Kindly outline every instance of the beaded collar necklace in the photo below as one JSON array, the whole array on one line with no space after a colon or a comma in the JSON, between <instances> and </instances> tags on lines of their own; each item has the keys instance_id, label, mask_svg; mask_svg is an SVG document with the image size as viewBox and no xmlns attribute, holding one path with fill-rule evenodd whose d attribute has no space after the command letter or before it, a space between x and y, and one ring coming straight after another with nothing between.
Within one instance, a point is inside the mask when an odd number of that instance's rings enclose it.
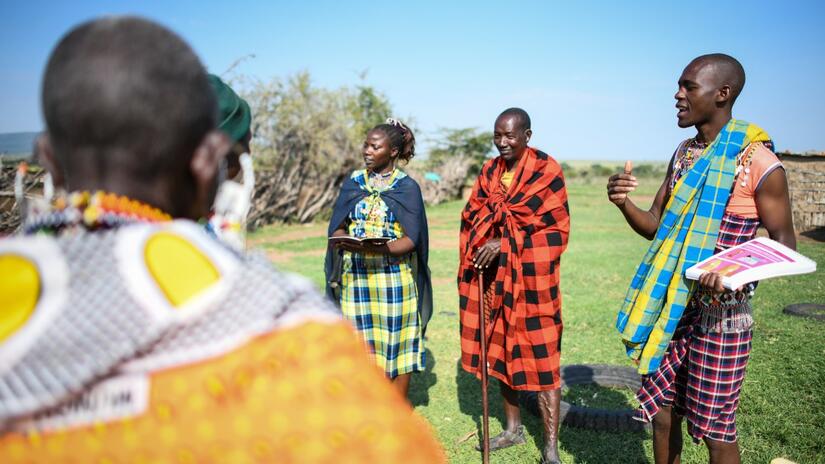
<instances>
[{"instance_id":1,"label":"beaded collar necklace","mask_svg":"<svg viewBox=\"0 0 825 464\"><path fill-rule=\"evenodd\" d=\"M388 178L393 174L394 170L394 169L385 173L381 173L370 171L369 176L375 178Z\"/></svg>"},{"instance_id":2,"label":"beaded collar necklace","mask_svg":"<svg viewBox=\"0 0 825 464\"><path fill-rule=\"evenodd\" d=\"M680 154L674 161L671 188L673 188L678 180L686 171L690 169L695 161L708 145L708 142L700 142L693 138L686 142ZM748 148L739 154L736 161L735 182L739 182L743 188L747 185L747 176L750 172L750 167L755 149L760 143L752 143ZM740 175L744 172L745 176Z\"/></svg>"},{"instance_id":3,"label":"beaded collar necklace","mask_svg":"<svg viewBox=\"0 0 825 464\"><path fill-rule=\"evenodd\" d=\"M80 227L90 230L109 229L118 227L122 225L141 222L156 222L171 221L171 216L154 207L127 197L101 191L91 192L83 191L70 193L65 197L58 198L50 212L36 216L27 221L24 227L24 233L29 234L40 232L56 233L66 229Z\"/></svg>"},{"instance_id":4,"label":"beaded collar necklace","mask_svg":"<svg viewBox=\"0 0 825 464\"><path fill-rule=\"evenodd\" d=\"M687 141L674 161L673 172L673 179L672 184L675 185L676 181L691 167L695 161L704 151L708 144L709 143L697 141L695 137Z\"/></svg>"},{"instance_id":5,"label":"beaded collar necklace","mask_svg":"<svg viewBox=\"0 0 825 464\"><path fill-rule=\"evenodd\" d=\"M368 181L373 188L381 189L386 187L392 183L393 174L395 173L395 169L394 169L386 173L369 172L369 177Z\"/></svg>"}]
</instances>

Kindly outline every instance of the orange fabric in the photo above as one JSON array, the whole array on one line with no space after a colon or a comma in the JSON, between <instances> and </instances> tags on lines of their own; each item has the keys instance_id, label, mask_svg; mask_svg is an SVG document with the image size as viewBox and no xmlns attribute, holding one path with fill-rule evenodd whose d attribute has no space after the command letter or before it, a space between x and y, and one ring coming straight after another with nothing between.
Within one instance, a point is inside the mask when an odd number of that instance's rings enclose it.
<instances>
[{"instance_id":1,"label":"orange fabric","mask_svg":"<svg viewBox=\"0 0 825 464\"><path fill-rule=\"evenodd\" d=\"M108 463L131 462L154 463L241 463L264 462L295 463L422 463L445 462L445 457L426 423L412 412L406 402L369 361L363 346L347 324L307 323L291 329L276 331L259 337L230 353L208 361L151 374L149 407L142 415L125 420L46 433L11 433L0 438L0 455L4 464L27 463Z\"/></svg>"},{"instance_id":2,"label":"orange fabric","mask_svg":"<svg viewBox=\"0 0 825 464\"><path fill-rule=\"evenodd\" d=\"M761 143L754 143L747 149L752 151L749 161L745 160L743 164L744 171L737 176L725 213L747 218L759 218L755 201L756 192L763 179L775 169L782 166L780 161L775 154Z\"/></svg>"},{"instance_id":3,"label":"orange fabric","mask_svg":"<svg viewBox=\"0 0 825 464\"><path fill-rule=\"evenodd\" d=\"M479 375L480 344L478 276L472 259L478 248L491 239L501 238L501 250L498 265L485 274L486 282L493 290L492 298L485 297L485 310L492 314L484 330L488 343L487 363L490 367L489 374L516 390L552 390L560 386L559 366L562 329L561 296L559 289L561 254L566 248L570 225L565 184L561 166L546 153L528 147L516 166L512 186L504 192L501 179L507 170L505 161L500 157L486 161L474 185L473 191L462 213L459 250L460 262L458 276L462 364L463 370Z\"/></svg>"}]
</instances>

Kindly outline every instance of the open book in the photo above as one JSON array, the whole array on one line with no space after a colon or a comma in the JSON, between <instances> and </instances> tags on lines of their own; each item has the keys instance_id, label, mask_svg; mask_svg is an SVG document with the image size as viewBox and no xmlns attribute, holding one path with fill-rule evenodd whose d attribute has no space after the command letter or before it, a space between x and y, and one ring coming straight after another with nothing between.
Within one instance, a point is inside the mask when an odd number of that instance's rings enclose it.
<instances>
[{"instance_id":1,"label":"open book","mask_svg":"<svg viewBox=\"0 0 825 464\"><path fill-rule=\"evenodd\" d=\"M390 241L391 237L368 237L362 238L350 236L331 236L328 238L331 245L335 245L341 243L349 243L357 245L362 244L364 245L379 246L383 245Z\"/></svg>"},{"instance_id":2,"label":"open book","mask_svg":"<svg viewBox=\"0 0 825 464\"><path fill-rule=\"evenodd\" d=\"M728 249L696 264L686 270L686 277L695 281L706 272L716 272L723 276L722 283L725 288L736 289L747 283L774 277L809 273L816 271L816 263L810 259L771 239L760 237Z\"/></svg>"}]
</instances>

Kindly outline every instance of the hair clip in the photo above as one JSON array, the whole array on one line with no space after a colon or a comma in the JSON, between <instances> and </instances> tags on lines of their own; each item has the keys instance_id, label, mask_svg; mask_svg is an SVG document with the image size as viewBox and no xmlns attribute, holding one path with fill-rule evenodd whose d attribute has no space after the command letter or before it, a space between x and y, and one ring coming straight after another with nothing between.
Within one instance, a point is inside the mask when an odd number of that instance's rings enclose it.
<instances>
[{"instance_id":1,"label":"hair clip","mask_svg":"<svg viewBox=\"0 0 825 464\"><path fill-rule=\"evenodd\" d=\"M386 118L386 123L395 127L397 127L403 132L407 132L407 129L405 125L398 120L394 118Z\"/></svg>"}]
</instances>

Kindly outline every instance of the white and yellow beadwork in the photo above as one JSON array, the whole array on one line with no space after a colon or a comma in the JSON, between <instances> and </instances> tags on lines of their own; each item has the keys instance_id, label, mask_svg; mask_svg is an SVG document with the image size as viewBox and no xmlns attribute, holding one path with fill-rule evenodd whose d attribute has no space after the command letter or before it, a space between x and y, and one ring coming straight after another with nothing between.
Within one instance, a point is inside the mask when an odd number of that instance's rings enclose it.
<instances>
[{"instance_id":1,"label":"white and yellow beadwork","mask_svg":"<svg viewBox=\"0 0 825 464\"><path fill-rule=\"evenodd\" d=\"M145 262L150 275L154 278L158 286L173 306L179 308L202 291L210 287L220 279L220 275L216 267L204 253L199 250L182 236L171 232L161 231L150 236L146 241L144 248Z\"/></svg>"},{"instance_id":2,"label":"white and yellow beadwork","mask_svg":"<svg viewBox=\"0 0 825 464\"><path fill-rule=\"evenodd\" d=\"M26 239L18 238L11 238L0 241L0 372L12 367L31 345L59 311L67 296L68 271L60 249L52 238L44 237L35 237Z\"/></svg>"},{"instance_id":3,"label":"white and yellow beadwork","mask_svg":"<svg viewBox=\"0 0 825 464\"><path fill-rule=\"evenodd\" d=\"M118 267L131 294L140 304L160 322L165 322L190 318L200 313L219 300L226 293L226 279L238 265L238 258L194 224L175 220L162 226L141 226L125 228L119 232L115 249L118 260Z\"/></svg>"},{"instance_id":4,"label":"white and yellow beadwork","mask_svg":"<svg viewBox=\"0 0 825 464\"><path fill-rule=\"evenodd\" d=\"M0 254L0 343L12 335L30 318L33 313L39 297L40 289L40 281L36 265L27 258L13 254Z\"/></svg>"}]
</instances>

